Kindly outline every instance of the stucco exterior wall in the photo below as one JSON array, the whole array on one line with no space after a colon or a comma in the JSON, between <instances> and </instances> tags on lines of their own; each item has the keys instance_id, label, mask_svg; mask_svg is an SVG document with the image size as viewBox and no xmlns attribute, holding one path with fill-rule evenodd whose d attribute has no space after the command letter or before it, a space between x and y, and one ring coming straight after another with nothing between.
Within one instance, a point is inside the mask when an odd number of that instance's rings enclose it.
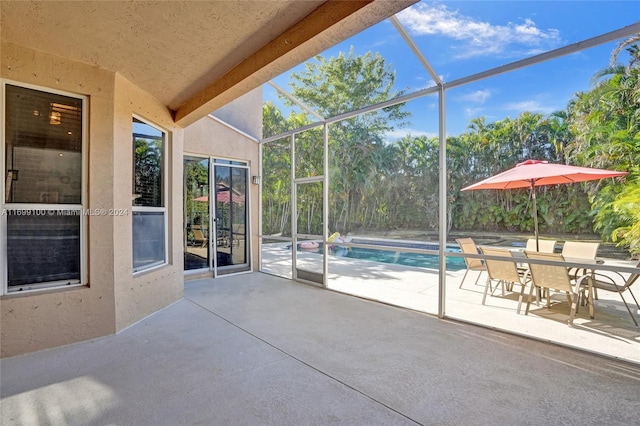
<instances>
[{"instance_id":1,"label":"stucco exterior wall","mask_svg":"<svg viewBox=\"0 0 640 426\"><path fill-rule=\"evenodd\" d=\"M12 44L2 43L0 55L0 79L40 86L43 90L52 89L87 96L89 116L86 156L88 162L87 191L87 209L124 209L130 213L124 216L87 216L87 286L11 294L0 297L0 356L6 357L82 341L115 333L182 297L183 282L182 221L182 164L183 130L175 125L168 109L155 99L116 73L42 53ZM169 224L169 265L133 276L132 257L132 221L131 210L133 153L132 142L132 118L134 114L167 131L169 138L168 149L169 197L167 201Z\"/></svg>"},{"instance_id":2,"label":"stucco exterior wall","mask_svg":"<svg viewBox=\"0 0 640 426\"><path fill-rule=\"evenodd\" d=\"M250 167L249 178L260 174L259 151L259 146L257 142L209 117L205 117L184 129L184 152L188 155L212 156L217 158L247 161ZM259 204L259 186L249 183L248 187L250 192L250 235L252 259L251 269L257 272L259 263L258 230ZM261 110L261 94L257 98L254 93L252 103L243 102L238 105L234 103L229 105L227 111L238 118L242 118L246 122L242 125L246 129L255 129L261 126L262 121ZM237 112L231 112L235 106ZM253 92L261 92L260 89Z\"/></svg>"},{"instance_id":3,"label":"stucco exterior wall","mask_svg":"<svg viewBox=\"0 0 640 426\"><path fill-rule=\"evenodd\" d=\"M258 140L262 138L262 110L263 96L262 89L258 88L238 98L232 102L213 112L212 115L222 120Z\"/></svg>"},{"instance_id":4,"label":"stucco exterior wall","mask_svg":"<svg viewBox=\"0 0 640 426\"><path fill-rule=\"evenodd\" d=\"M115 75L115 118L114 141L116 148L114 162L114 185L117 190L114 196L114 207L131 210L132 202L133 175L132 120L134 114L168 133L168 144L165 151L168 161L167 213L169 220L169 264L158 268L133 275L132 252L132 215L114 217L115 262L114 264L116 327L118 331L181 298L183 293L182 206L182 163L183 129L175 125L169 110L158 101L120 75Z\"/></svg>"},{"instance_id":5,"label":"stucco exterior wall","mask_svg":"<svg viewBox=\"0 0 640 426\"><path fill-rule=\"evenodd\" d=\"M114 247L113 218L106 216L92 216L86 218L88 223L88 276L89 286L7 295L0 298L1 327L0 354L5 357L81 341L115 332L114 287ZM87 153L89 166L88 208L93 209L113 206L114 188L113 182L114 136L113 116L114 73L9 44L3 43L1 47L1 78L58 90L88 96L89 126Z\"/></svg>"}]
</instances>

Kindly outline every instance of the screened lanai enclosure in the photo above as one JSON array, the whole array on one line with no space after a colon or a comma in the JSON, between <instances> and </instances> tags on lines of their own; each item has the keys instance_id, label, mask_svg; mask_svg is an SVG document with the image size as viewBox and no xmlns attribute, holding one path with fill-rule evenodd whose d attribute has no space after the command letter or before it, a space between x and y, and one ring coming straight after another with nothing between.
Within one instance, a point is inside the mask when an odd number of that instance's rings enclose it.
<instances>
[{"instance_id":1,"label":"screened lanai enclosure","mask_svg":"<svg viewBox=\"0 0 640 426\"><path fill-rule=\"evenodd\" d=\"M637 259L640 254L640 126L637 115L640 96L640 24L637 13L622 12L638 8L632 2L525 2L503 3L422 1L290 70L264 86L263 135L261 142L261 271L338 291L447 318L470 322L640 362L640 308L633 303L640 293L640 283L621 293L597 289L596 275L623 285L639 272ZM564 258L524 262L527 240L533 237L530 190L525 189L460 192L465 187L529 159L629 172L624 178L542 187L537 192L539 234L558 256L574 242L588 242L598 249L593 259L564 252ZM532 263L552 267L568 261L592 281L573 278L575 317L568 327L572 307L565 294L548 294L539 301L526 266ZM487 261L502 259L520 270L524 287L489 275ZM463 254L458 239L472 238L477 252ZM483 247L503 249L499 257L483 256ZM467 271L467 262L482 259L480 268ZM585 9L577 17L575 7Z\"/></svg>"}]
</instances>

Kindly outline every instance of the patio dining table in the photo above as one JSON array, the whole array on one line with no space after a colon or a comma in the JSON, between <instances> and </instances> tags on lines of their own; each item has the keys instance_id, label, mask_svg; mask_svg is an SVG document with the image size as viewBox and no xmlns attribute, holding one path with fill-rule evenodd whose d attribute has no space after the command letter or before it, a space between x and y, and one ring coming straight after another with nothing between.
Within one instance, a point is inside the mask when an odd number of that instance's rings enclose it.
<instances>
[{"instance_id":1,"label":"patio dining table","mask_svg":"<svg viewBox=\"0 0 640 426\"><path fill-rule=\"evenodd\" d=\"M601 265L605 263L605 259L598 257L594 258L564 257L565 262L574 264L579 263L587 264L592 265ZM509 248L509 250L515 258L526 259L525 252L524 254L525 248ZM528 269L528 263L525 261L517 263L519 268ZM568 269L576 268L578 266L568 266ZM584 267L580 269L585 269Z\"/></svg>"},{"instance_id":2,"label":"patio dining table","mask_svg":"<svg viewBox=\"0 0 640 426\"><path fill-rule=\"evenodd\" d=\"M577 268L577 271L582 271L582 273L576 272L571 277L582 285L582 281L586 281L586 288L583 288L583 296L585 291L588 301L590 318L594 319L594 307L593 298L594 294L593 285L593 277L599 265L604 265L606 261L602 258L585 258L563 257L563 263L566 263L567 270L570 271ZM517 259L516 265L522 274L529 274L529 259L526 257L524 248L512 247L507 248L511 253L513 257ZM524 288L523 286L519 300L518 312L520 312L520 307L524 293ZM577 288L577 293L581 290ZM557 261L552 262L557 264Z\"/></svg>"}]
</instances>

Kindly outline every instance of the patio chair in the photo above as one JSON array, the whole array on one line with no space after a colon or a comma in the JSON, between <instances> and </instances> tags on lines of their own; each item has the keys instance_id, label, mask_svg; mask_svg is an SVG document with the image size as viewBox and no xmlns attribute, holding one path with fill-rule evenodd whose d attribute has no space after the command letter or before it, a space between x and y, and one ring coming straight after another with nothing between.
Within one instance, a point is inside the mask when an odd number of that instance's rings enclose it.
<instances>
[{"instance_id":1,"label":"patio chair","mask_svg":"<svg viewBox=\"0 0 640 426\"><path fill-rule=\"evenodd\" d=\"M495 281L502 286L502 294L504 297L505 283L508 290L512 290L514 284L519 284L521 287L517 312L520 313L525 288L529 278L528 270L525 274L520 273L515 262L508 260L495 260L486 258L484 261L487 269L488 276L484 292L482 303L484 306L491 281ZM493 256L499 256L513 258L514 256L510 250L501 248L486 247L482 247L481 250L484 255Z\"/></svg>"},{"instance_id":2,"label":"patio chair","mask_svg":"<svg viewBox=\"0 0 640 426\"><path fill-rule=\"evenodd\" d=\"M547 307L550 307L551 290L563 292L566 294L570 309L568 324L572 327L579 300L579 295L582 284L589 275L585 275L579 278L574 286L571 281L567 267L560 265L547 265L531 263L529 265L533 285L531 286L525 312L525 315L528 315L532 298L533 289L546 290ZM530 259L564 261L562 254L548 253L544 253L532 251L525 251L526 257Z\"/></svg>"},{"instance_id":3,"label":"patio chair","mask_svg":"<svg viewBox=\"0 0 640 426\"><path fill-rule=\"evenodd\" d=\"M623 295L626 290L630 294L639 310L640 310L640 305L634 295L630 288L630 286L639 281L640 274L632 274L625 279L623 275L617 272L608 272L607 275L599 273L593 274L593 280L592 285L594 290L599 289L611 292L618 293L620 296L635 325L638 326L638 323L634 316ZM636 267L640 268L640 261Z\"/></svg>"},{"instance_id":4,"label":"patio chair","mask_svg":"<svg viewBox=\"0 0 640 426\"><path fill-rule=\"evenodd\" d=\"M194 225L190 228L193 234L193 240L195 244L200 245L201 248L206 247L208 243L208 239L205 235L200 225Z\"/></svg>"},{"instance_id":5,"label":"patio chair","mask_svg":"<svg viewBox=\"0 0 640 426\"><path fill-rule=\"evenodd\" d=\"M537 251L545 253L554 253L556 242L556 240L538 240L538 251L536 248L536 238L531 238L527 240L525 250L528 251Z\"/></svg>"},{"instance_id":6,"label":"patio chair","mask_svg":"<svg viewBox=\"0 0 640 426\"><path fill-rule=\"evenodd\" d=\"M232 244L235 245L240 245L241 242L244 242L245 238L245 233L244 235L245 228L245 224L243 223L237 223L233 224L233 239Z\"/></svg>"},{"instance_id":7,"label":"patio chair","mask_svg":"<svg viewBox=\"0 0 640 426\"><path fill-rule=\"evenodd\" d=\"M539 240L536 248L536 238L529 238L526 243L525 251L538 251L544 253L554 253L557 240ZM528 263L518 264L518 269L522 275L528 271ZM525 255L522 253L523 257Z\"/></svg>"},{"instance_id":8,"label":"patio chair","mask_svg":"<svg viewBox=\"0 0 640 426\"><path fill-rule=\"evenodd\" d=\"M595 260L598 248L600 243L594 242L566 241L563 246L562 252L563 258L584 259L590 259ZM571 268L569 272L570 276L574 278L577 276L586 274L586 269L582 268Z\"/></svg>"},{"instance_id":9,"label":"patio chair","mask_svg":"<svg viewBox=\"0 0 640 426\"><path fill-rule=\"evenodd\" d=\"M458 288L461 288L464 282L469 271L477 271L479 272L475 282L476 286L483 271L488 271L484 263L481 259L469 258L466 257L464 258L467 268L464 275L462 280ZM459 245L463 253L468 254L480 254L474 241L472 238L463 238L461 239L456 239L456 241Z\"/></svg>"},{"instance_id":10,"label":"patio chair","mask_svg":"<svg viewBox=\"0 0 640 426\"><path fill-rule=\"evenodd\" d=\"M600 243L596 242L566 241L563 246L562 253L563 257L594 259L596 258L597 251Z\"/></svg>"}]
</instances>

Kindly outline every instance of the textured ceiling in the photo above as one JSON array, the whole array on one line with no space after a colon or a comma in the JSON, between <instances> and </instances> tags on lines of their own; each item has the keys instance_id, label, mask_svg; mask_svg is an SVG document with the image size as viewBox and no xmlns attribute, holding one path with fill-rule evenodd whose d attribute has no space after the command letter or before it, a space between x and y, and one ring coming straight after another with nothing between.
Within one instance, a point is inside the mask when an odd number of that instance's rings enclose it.
<instances>
[{"instance_id":1,"label":"textured ceiling","mask_svg":"<svg viewBox=\"0 0 640 426\"><path fill-rule=\"evenodd\" d=\"M189 103L193 104L182 116L195 112L200 116L204 113L197 108L217 107L330 46L408 6L416 0L389 1L383 0L374 1L266 0L240 1L89 1L69 2L47 1L3 1L0 10L2 19L1 40L118 72L175 111ZM283 34L288 34L295 45L293 50L281 50L272 43ZM228 79L238 65L242 65L242 77ZM265 48L272 41L271 54L265 59ZM273 71L264 73L265 64ZM289 39L280 38L283 44L289 43ZM259 79L253 75L261 71ZM211 101L220 96L218 103ZM255 78L247 79L248 74Z\"/></svg>"}]
</instances>

